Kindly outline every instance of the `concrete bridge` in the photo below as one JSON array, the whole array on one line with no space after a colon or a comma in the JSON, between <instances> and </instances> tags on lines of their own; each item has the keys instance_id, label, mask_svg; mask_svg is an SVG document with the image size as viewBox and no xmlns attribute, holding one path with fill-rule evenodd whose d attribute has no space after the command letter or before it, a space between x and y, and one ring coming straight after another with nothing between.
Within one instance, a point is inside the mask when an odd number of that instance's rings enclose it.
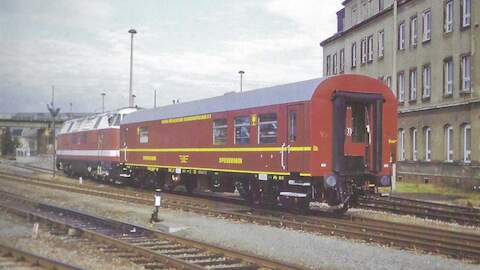
<instances>
[{"instance_id":1,"label":"concrete bridge","mask_svg":"<svg viewBox=\"0 0 480 270\"><path fill-rule=\"evenodd\" d=\"M54 141L52 134L52 120L49 113L15 113L13 114L0 114L0 134L2 134L5 129L18 129L34 131L35 135L33 137L30 131L28 138L23 138L22 143L29 144L35 154L43 154L47 153ZM88 115L84 113L66 113L58 115L56 119L56 130L60 129L65 121L74 118L82 117ZM20 131L20 135L17 134L13 136L22 136Z\"/></svg>"}]
</instances>

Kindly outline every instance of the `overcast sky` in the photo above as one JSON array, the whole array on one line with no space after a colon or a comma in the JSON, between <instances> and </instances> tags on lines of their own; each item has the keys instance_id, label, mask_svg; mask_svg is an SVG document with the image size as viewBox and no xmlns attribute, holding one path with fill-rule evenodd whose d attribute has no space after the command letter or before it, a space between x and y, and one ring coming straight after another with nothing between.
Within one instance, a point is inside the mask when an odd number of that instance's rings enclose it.
<instances>
[{"instance_id":1,"label":"overcast sky","mask_svg":"<svg viewBox=\"0 0 480 270\"><path fill-rule=\"evenodd\" d=\"M158 104L170 104L174 98L183 102L239 90L239 69L244 70L244 90L314 78L322 76L322 50L318 43L336 32L336 11L341 8L341 0L204 0L100 1L0 0L0 112L44 112L51 97L51 86L55 85L56 103L65 113L70 111L69 103L73 103L73 112L92 112L101 110L101 92L106 92L106 108L111 109L128 106L130 40L129 29L134 28L139 32L134 38L133 90L137 98L135 103L142 107L153 107L153 91L157 88Z\"/></svg>"}]
</instances>

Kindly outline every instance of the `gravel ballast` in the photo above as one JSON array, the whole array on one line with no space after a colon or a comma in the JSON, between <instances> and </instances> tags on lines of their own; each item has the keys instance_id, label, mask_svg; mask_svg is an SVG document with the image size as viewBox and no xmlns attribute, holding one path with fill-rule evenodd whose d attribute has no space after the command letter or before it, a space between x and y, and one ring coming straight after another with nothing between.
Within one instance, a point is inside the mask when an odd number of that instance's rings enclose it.
<instances>
[{"instance_id":1,"label":"gravel ballast","mask_svg":"<svg viewBox=\"0 0 480 270\"><path fill-rule=\"evenodd\" d=\"M161 217L169 225L187 226L187 229L176 233L182 236L248 252L254 254L269 257L287 262L305 265L315 269L414 269L418 270L429 269L478 269L477 265L471 265L464 262L443 257L425 254L416 254L412 251L406 251L332 237L300 232L291 230L238 222L167 209L161 209ZM43 188L21 185L11 182L1 181L1 188L8 191L23 194L29 194L29 197L48 203L70 208L145 226L151 226L148 222L152 209L144 206L86 195L75 194L62 191L53 191Z\"/></svg>"}]
</instances>

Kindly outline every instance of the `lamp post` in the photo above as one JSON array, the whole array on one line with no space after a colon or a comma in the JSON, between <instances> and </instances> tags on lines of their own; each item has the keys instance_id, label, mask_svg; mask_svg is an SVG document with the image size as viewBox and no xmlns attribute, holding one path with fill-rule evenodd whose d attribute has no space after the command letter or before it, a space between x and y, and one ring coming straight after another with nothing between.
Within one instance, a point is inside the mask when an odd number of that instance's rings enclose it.
<instances>
[{"instance_id":1,"label":"lamp post","mask_svg":"<svg viewBox=\"0 0 480 270\"><path fill-rule=\"evenodd\" d=\"M240 92L242 92L243 84L242 86L243 82L243 74L246 73L242 70L241 69L238 73L240 74Z\"/></svg>"},{"instance_id":2,"label":"lamp post","mask_svg":"<svg viewBox=\"0 0 480 270\"><path fill-rule=\"evenodd\" d=\"M130 74L129 93L129 107L133 107L133 103L132 84L133 63L133 36L138 32L134 29L131 29L127 32L131 34L131 45L130 64Z\"/></svg>"},{"instance_id":3,"label":"lamp post","mask_svg":"<svg viewBox=\"0 0 480 270\"><path fill-rule=\"evenodd\" d=\"M102 113L104 113L105 109L105 105L104 100L105 102L105 97L106 93L104 91L102 94L101 92L102 100Z\"/></svg>"},{"instance_id":4,"label":"lamp post","mask_svg":"<svg viewBox=\"0 0 480 270\"><path fill-rule=\"evenodd\" d=\"M157 106L157 92L158 91L154 90L154 108L158 107Z\"/></svg>"}]
</instances>

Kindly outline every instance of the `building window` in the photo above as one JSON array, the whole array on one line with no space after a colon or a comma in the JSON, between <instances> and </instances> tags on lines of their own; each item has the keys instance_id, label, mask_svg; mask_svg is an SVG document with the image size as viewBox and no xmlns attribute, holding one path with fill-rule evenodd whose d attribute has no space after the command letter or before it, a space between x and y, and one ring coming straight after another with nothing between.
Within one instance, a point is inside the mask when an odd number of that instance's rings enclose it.
<instances>
[{"instance_id":1,"label":"building window","mask_svg":"<svg viewBox=\"0 0 480 270\"><path fill-rule=\"evenodd\" d=\"M213 144L217 145L221 145L226 144L227 140L227 120L225 119L218 119L213 121Z\"/></svg>"},{"instance_id":2,"label":"building window","mask_svg":"<svg viewBox=\"0 0 480 270\"><path fill-rule=\"evenodd\" d=\"M453 162L453 127L449 125L446 125L445 128L445 136L444 140L445 144L445 161L449 162Z\"/></svg>"},{"instance_id":3,"label":"building window","mask_svg":"<svg viewBox=\"0 0 480 270\"><path fill-rule=\"evenodd\" d=\"M462 56L461 57L461 71L460 69L461 83L462 91L465 92L470 92L471 88L471 56L469 55L464 55Z\"/></svg>"},{"instance_id":4,"label":"building window","mask_svg":"<svg viewBox=\"0 0 480 270\"><path fill-rule=\"evenodd\" d=\"M374 57L374 40L373 35L370 35L368 38L368 62L372 62Z\"/></svg>"},{"instance_id":5,"label":"building window","mask_svg":"<svg viewBox=\"0 0 480 270\"><path fill-rule=\"evenodd\" d=\"M417 129L413 128L411 130L411 138L412 146L411 144L412 150L411 148L412 154L412 159L413 161L417 161L417 152L418 154L417 147Z\"/></svg>"},{"instance_id":6,"label":"building window","mask_svg":"<svg viewBox=\"0 0 480 270\"><path fill-rule=\"evenodd\" d=\"M296 127L297 119L297 114L295 111L291 111L289 112L288 136L290 142L295 142L297 137L297 131Z\"/></svg>"},{"instance_id":7,"label":"building window","mask_svg":"<svg viewBox=\"0 0 480 270\"><path fill-rule=\"evenodd\" d=\"M384 56L385 38L385 34L384 30L381 30L378 35L378 56L379 58L383 58Z\"/></svg>"},{"instance_id":8,"label":"building window","mask_svg":"<svg viewBox=\"0 0 480 270\"><path fill-rule=\"evenodd\" d=\"M392 80L391 76L387 76L386 79L386 84L391 90L392 86Z\"/></svg>"},{"instance_id":9,"label":"building window","mask_svg":"<svg viewBox=\"0 0 480 270\"><path fill-rule=\"evenodd\" d=\"M462 4L461 11L461 17L462 27L466 27L470 26L471 22L471 0L461 0L461 6Z\"/></svg>"},{"instance_id":10,"label":"building window","mask_svg":"<svg viewBox=\"0 0 480 270\"><path fill-rule=\"evenodd\" d=\"M277 116L275 113L265 114L259 116L258 133L258 143L263 144L276 143L277 139L277 127L278 129L277 120Z\"/></svg>"},{"instance_id":11,"label":"building window","mask_svg":"<svg viewBox=\"0 0 480 270\"><path fill-rule=\"evenodd\" d=\"M405 89L404 72L402 71L397 74L397 91L398 101L400 102L404 102L405 98Z\"/></svg>"},{"instance_id":12,"label":"building window","mask_svg":"<svg viewBox=\"0 0 480 270\"><path fill-rule=\"evenodd\" d=\"M334 55L333 53L332 68L332 74L335 75L338 73L338 60L337 53L335 53Z\"/></svg>"},{"instance_id":13,"label":"building window","mask_svg":"<svg viewBox=\"0 0 480 270\"><path fill-rule=\"evenodd\" d=\"M453 57L452 59L451 57L444 60L444 95L447 96L452 95L453 93L454 86L453 83L453 74L454 76L453 67Z\"/></svg>"},{"instance_id":14,"label":"building window","mask_svg":"<svg viewBox=\"0 0 480 270\"><path fill-rule=\"evenodd\" d=\"M339 53L339 67L340 73L344 73L345 69L345 50L342 48Z\"/></svg>"},{"instance_id":15,"label":"building window","mask_svg":"<svg viewBox=\"0 0 480 270\"><path fill-rule=\"evenodd\" d=\"M332 73L330 73L331 57L329 54L326 58L326 76L328 76Z\"/></svg>"},{"instance_id":16,"label":"building window","mask_svg":"<svg viewBox=\"0 0 480 270\"><path fill-rule=\"evenodd\" d=\"M361 64L365 64L367 61L367 43L366 38L365 38L361 40Z\"/></svg>"},{"instance_id":17,"label":"building window","mask_svg":"<svg viewBox=\"0 0 480 270\"><path fill-rule=\"evenodd\" d=\"M424 130L424 134L425 150L425 161L431 161L431 129L430 127L426 127Z\"/></svg>"},{"instance_id":18,"label":"building window","mask_svg":"<svg viewBox=\"0 0 480 270\"><path fill-rule=\"evenodd\" d=\"M356 42L354 42L351 47L351 67L354 68L356 67L357 63L357 49Z\"/></svg>"},{"instance_id":19,"label":"building window","mask_svg":"<svg viewBox=\"0 0 480 270\"><path fill-rule=\"evenodd\" d=\"M431 94L431 65L429 64L427 64L423 66L423 74L422 93L423 91L422 96L424 98L429 98Z\"/></svg>"},{"instance_id":20,"label":"building window","mask_svg":"<svg viewBox=\"0 0 480 270\"><path fill-rule=\"evenodd\" d=\"M465 124L462 128L463 138L463 162L466 163L470 163L471 161L471 127L469 124Z\"/></svg>"},{"instance_id":21,"label":"building window","mask_svg":"<svg viewBox=\"0 0 480 270\"><path fill-rule=\"evenodd\" d=\"M403 129L400 129L398 138L399 142L398 146L399 148L399 155L398 159L401 161L405 160L405 145L404 141L405 133Z\"/></svg>"},{"instance_id":22,"label":"building window","mask_svg":"<svg viewBox=\"0 0 480 270\"><path fill-rule=\"evenodd\" d=\"M422 17L422 21L423 29L422 27L423 37L423 42L426 42L431 40L431 35L432 21L432 17L431 10L427 10L423 12Z\"/></svg>"},{"instance_id":23,"label":"building window","mask_svg":"<svg viewBox=\"0 0 480 270\"><path fill-rule=\"evenodd\" d=\"M139 142L143 144L148 143L149 141L149 134L148 127L143 127L139 128Z\"/></svg>"},{"instance_id":24,"label":"building window","mask_svg":"<svg viewBox=\"0 0 480 270\"><path fill-rule=\"evenodd\" d=\"M241 117L236 117L234 121L234 126L235 130L234 139L235 144L249 144L250 142L250 117L248 116L243 116Z\"/></svg>"},{"instance_id":25,"label":"building window","mask_svg":"<svg viewBox=\"0 0 480 270\"><path fill-rule=\"evenodd\" d=\"M410 21L410 46L415 47L417 46L418 36L418 28L417 17L415 16L416 17L412 17Z\"/></svg>"},{"instance_id":26,"label":"building window","mask_svg":"<svg viewBox=\"0 0 480 270\"><path fill-rule=\"evenodd\" d=\"M417 68L410 70L409 83L409 100L411 101L415 101L417 98Z\"/></svg>"},{"instance_id":27,"label":"building window","mask_svg":"<svg viewBox=\"0 0 480 270\"><path fill-rule=\"evenodd\" d=\"M380 0L378 1L379 7L379 11L382 11L385 7L385 1L384 0Z\"/></svg>"},{"instance_id":28,"label":"building window","mask_svg":"<svg viewBox=\"0 0 480 270\"><path fill-rule=\"evenodd\" d=\"M444 11L444 31L445 33L449 33L453 31L453 0L447 0L449 1L445 2Z\"/></svg>"},{"instance_id":29,"label":"building window","mask_svg":"<svg viewBox=\"0 0 480 270\"><path fill-rule=\"evenodd\" d=\"M405 23L403 22L401 22L398 27L398 50L404 50L405 48Z\"/></svg>"}]
</instances>

